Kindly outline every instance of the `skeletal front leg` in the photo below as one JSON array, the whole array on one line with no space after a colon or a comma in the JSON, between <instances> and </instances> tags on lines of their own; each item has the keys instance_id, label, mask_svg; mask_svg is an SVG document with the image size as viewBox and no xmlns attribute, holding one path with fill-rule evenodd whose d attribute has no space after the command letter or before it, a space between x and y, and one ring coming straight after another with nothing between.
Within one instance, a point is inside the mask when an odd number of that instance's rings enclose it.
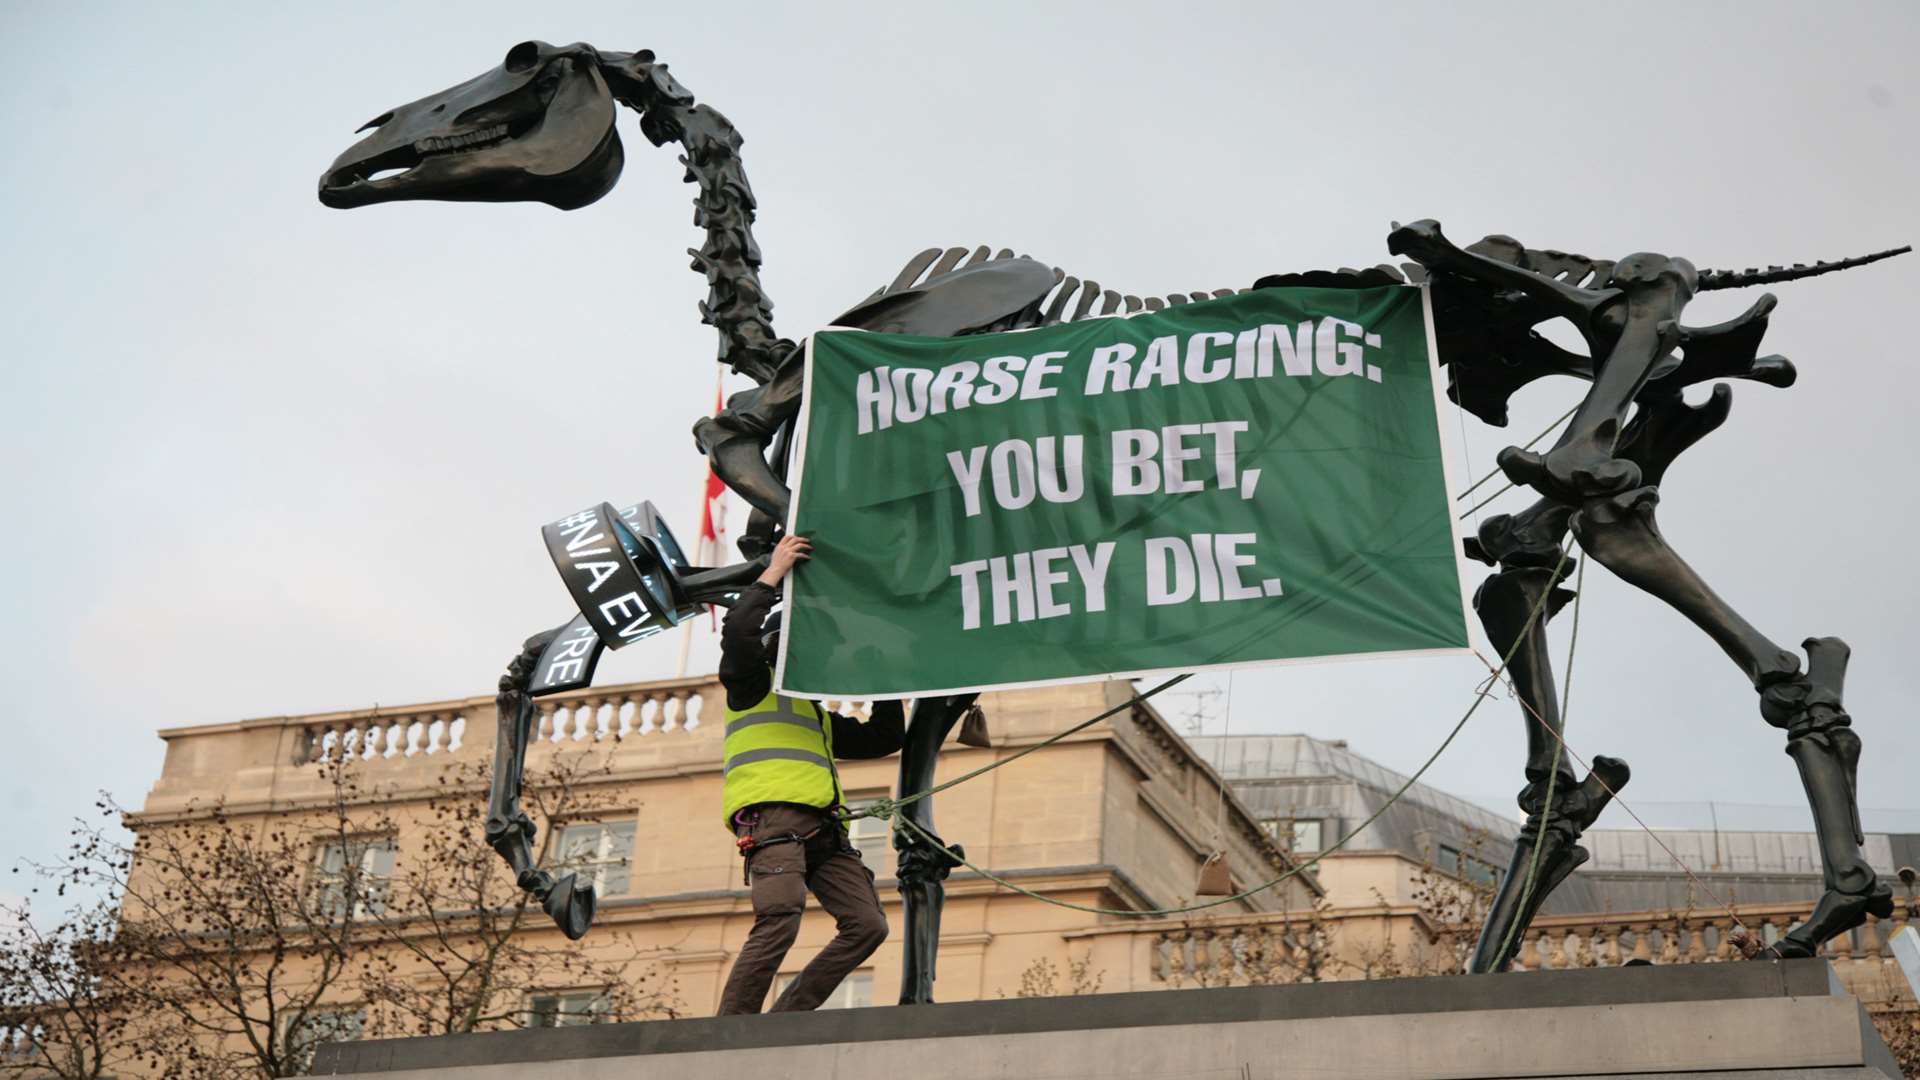
<instances>
[{"instance_id":1,"label":"skeletal front leg","mask_svg":"<svg viewBox=\"0 0 1920 1080\"><path fill-rule=\"evenodd\" d=\"M501 679L496 700L497 734L490 789L489 813L484 830L488 844L511 866L518 882L535 871L532 843L537 829L520 806L525 752L534 710L533 701L526 689L538 658L558 631L554 630L529 638Z\"/></svg>"},{"instance_id":2,"label":"skeletal front leg","mask_svg":"<svg viewBox=\"0 0 1920 1080\"><path fill-rule=\"evenodd\" d=\"M698 421L692 430L698 447L709 456L716 474L755 509L777 522L785 522L791 492L766 456L769 446L784 423L797 415L801 401L804 372L803 349L791 349L779 371L768 384L733 395L721 415Z\"/></svg>"},{"instance_id":3,"label":"skeletal front leg","mask_svg":"<svg viewBox=\"0 0 1920 1080\"><path fill-rule=\"evenodd\" d=\"M911 829L897 827L894 836L898 885L902 897L906 939L904 951L900 1004L932 1003L936 971L941 915L944 902L944 883L963 851L959 846L929 841ZM974 702L976 694L921 699L915 702L902 751L897 798L908 798L931 789L939 752L953 726ZM937 840L931 798L921 798L901 808L900 813Z\"/></svg>"},{"instance_id":4,"label":"skeletal front leg","mask_svg":"<svg viewBox=\"0 0 1920 1080\"><path fill-rule=\"evenodd\" d=\"M538 867L533 844L537 827L520 806L525 758L536 708L528 686L538 660L564 626L530 637L501 678L496 703L498 726L488 814L485 829L486 841L512 868L518 888L533 894L568 937L576 940L585 934L597 905L593 887L570 874L559 880Z\"/></svg>"}]
</instances>

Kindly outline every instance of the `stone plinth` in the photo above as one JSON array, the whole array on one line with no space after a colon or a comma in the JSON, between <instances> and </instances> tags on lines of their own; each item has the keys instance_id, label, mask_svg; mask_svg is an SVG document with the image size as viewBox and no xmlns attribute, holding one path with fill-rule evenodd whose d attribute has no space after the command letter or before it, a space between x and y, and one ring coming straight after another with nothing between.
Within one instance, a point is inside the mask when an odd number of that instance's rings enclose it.
<instances>
[{"instance_id":1,"label":"stone plinth","mask_svg":"<svg viewBox=\"0 0 1920 1080\"><path fill-rule=\"evenodd\" d=\"M1192 1078L1336 1077L1363 1080L1487 1077L1712 1077L1716 1080L1899 1079L1898 1069L1859 1003L1845 993L1824 960L1628 968L1100 995L655 1022L342 1044L321 1049L315 1074L357 1074L374 1080L834 1080L905 1075L917 1080Z\"/></svg>"}]
</instances>

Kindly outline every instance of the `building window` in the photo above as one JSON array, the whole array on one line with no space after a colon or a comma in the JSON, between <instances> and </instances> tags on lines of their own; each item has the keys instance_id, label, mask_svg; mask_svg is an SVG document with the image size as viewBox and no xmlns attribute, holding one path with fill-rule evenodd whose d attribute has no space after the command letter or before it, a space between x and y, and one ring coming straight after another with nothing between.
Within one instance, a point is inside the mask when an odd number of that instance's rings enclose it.
<instances>
[{"instance_id":1,"label":"building window","mask_svg":"<svg viewBox=\"0 0 1920 1080\"><path fill-rule=\"evenodd\" d=\"M1300 853L1316 853L1322 850L1323 839L1322 832L1322 822L1315 820L1293 820L1291 824L1291 846L1290 851Z\"/></svg>"},{"instance_id":2,"label":"building window","mask_svg":"<svg viewBox=\"0 0 1920 1080\"><path fill-rule=\"evenodd\" d=\"M1434 869L1476 885L1489 886L1498 882L1499 869L1492 864L1471 854L1467 854L1455 847L1443 844L1438 847L1438 853L1434 861Z\"/></svg>"},{"instance_id":3,"label":"building window","mask_svg":"<svg viewBox=\"0 0 1920 1080\"><path fill-rule=\"evenodd\" d=\"M1462 856L1462 869L1467 880L1473 884L1483 886L1493 886L1499 878L1499 869L1491 863L1471 856Z\"/></svg>"},{"instance_id":4,"label":"building window","mask_svg":"<svg viewBox=\"0 0 1920 1080\"><path fill-rule=\"evenodd\" d=\"M574 872L591 881L597 894L604 896L624 895L630 888L631 866L636 824L630 820L619 822L581 822L564 826L559 837L559 859L555 869L562 873Z\"/></svg>"},{"instance_id":5,"label":"building window","mask_svg":"<svg viewBox=\"0 0 1920 1080\"><path fill-rule=\"evenodd\" d=\"M1276 842L1284 846L1288 853L1317 853L1322 848L1322 823L1317 820L1281 819L1266 819L1260 823L1263 831Z\"/></svg>"},{"instance_id":6,"label":"building window","mask_svg":"<svg viewBox=\"0 0 1920 1080\"><path fill-rule=\"evenodd\" d=\"M289 1018L282 1034L290 1063L295 1067L295 1073L303 1075L311 1071L316 1050L321 1046L330 1043L355 1041L362 1037L365 1025L365 1011L358 1007L311 1008L304 1013Z\"/></svg>"},{"instance_id":7,"label":"building window","mask_svg":"<svg viewBox=\"0 0 1920 1080\"><path fill-rule=\"evenodd\" d=\"M849 974L821 1004L820 1009L841 1009L870 1007L873 1002L873 974L871 970L860 970ZM783 994L797 976L796 974L784 974L776 977L770 992L769 1006Z\"/></svg>"},{"instance_id":8,"label":"building window","mask_svg":"<svg viewBox=\"0 0 1920 1080\"><path fill-rule=\"evenodd\" d=\"M0 1026L0 1066L27 1068L26 1063L38 1061L42 1053L42 1043L45 1033L43 1028L37 1024L30 1027Z\"/></svg>"},{"instance_id":9,"label":"building window","mask_svg":"<svg viewBox=\"0 0 1920 1080\"><path fill-rule=\"evenodd\" d=\"M384 912L395 861L396 844L391 836L353 837L324 843L317 849L312 878L317 910L325 917L334 919L378 916Z\"/></svg>"},{"instance_id":10,"label":"building window","mask_svg":"<svg viewBox=\"0 0 1920 1080\"><path fill-rule=\"evenodd\" d=\"M609 999L604 992L587 990L536 994L529 999L527 1026L537 1028L551 1028L581 1026L606 1022L609 1014Z\"/></svg>"},{"instance_id":11,"label":"building window","mask_svg":"<svg viewBox=\"0 0 1920 1080\"><path fill-rule=\"evenodd\" d=\"M894 872L890 822L877 816L852 819L847 824L850 842L860 851L863 862L878 877L892 877ZM855 812L874 806L874 798L852 800L846 805L849 811Z\"/></svg>"}]
</instances>

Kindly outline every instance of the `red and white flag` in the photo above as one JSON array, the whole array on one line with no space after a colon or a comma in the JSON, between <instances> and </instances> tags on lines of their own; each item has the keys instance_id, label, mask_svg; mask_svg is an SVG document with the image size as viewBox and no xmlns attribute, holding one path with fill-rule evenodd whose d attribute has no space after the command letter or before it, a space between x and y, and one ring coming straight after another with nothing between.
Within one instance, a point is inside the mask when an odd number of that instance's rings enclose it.
<instances>
[{"instance_id":1,"label":"red and white flag","mask_svg":"<svg viewBox=\"0 0 1920 1080\"><path fill-rule=\"evenodd\" d=\"M707 567L721 565L724 561L726 542L726 486L712 468L712 460L708 458L701 502L701 520L692 565ZM682 622L683 631L675 677L685 677L689 660L693 629L692 621ZM716 415L724 408L723 376L716 379L716 395L714 411ZM709 604L710 632L718 631L718 606Z\"/></svg>"},{"instance_id":2,"label":"red and white flag","mask_svg":"<svg viewBox=\"0 0 1920 1080\"><path fill-rule=\"evenodd\" d=\"M704 566L717 566L725 563L726 537L726 486L713 469L709 457L702 499L702 516L694 564ZM716 387L715 415L723 409L724 403L721 389ZM717 607L709 605L711 627L717 630Z\"/></svg>"}]
</instances>

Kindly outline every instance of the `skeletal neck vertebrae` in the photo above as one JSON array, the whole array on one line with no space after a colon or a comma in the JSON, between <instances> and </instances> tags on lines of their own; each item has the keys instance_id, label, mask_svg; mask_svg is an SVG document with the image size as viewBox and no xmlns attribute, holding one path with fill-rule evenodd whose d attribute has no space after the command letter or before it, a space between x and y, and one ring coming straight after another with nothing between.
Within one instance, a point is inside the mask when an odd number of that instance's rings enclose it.
<instances>
[{"instance_id":1,"label":"skeletal neck vertebrae","mask_svg":"<svg viewBox=\"0 0 1920 1080\"><path fill-rule=\"evenodd\" d=\"M745 139L725 116L707 105L696 105L692 95L646 53L646 60L620 60L615 67L632 69L610 81L625 103L642 113L642 132L657 145L676 140L686 151L679 161L686 167L685 181L697 185L695 224L705 231L705 241L699 249L689 249L693 265L709 282L709 295L700 306L702 321L716 328L720 336L718 360L759 383L767 383L796 349L793 342L777 337L772 328L772 305L757 278L762 256L752 234L756 204L738 152Z\"/></svg>"}]
</instances>

